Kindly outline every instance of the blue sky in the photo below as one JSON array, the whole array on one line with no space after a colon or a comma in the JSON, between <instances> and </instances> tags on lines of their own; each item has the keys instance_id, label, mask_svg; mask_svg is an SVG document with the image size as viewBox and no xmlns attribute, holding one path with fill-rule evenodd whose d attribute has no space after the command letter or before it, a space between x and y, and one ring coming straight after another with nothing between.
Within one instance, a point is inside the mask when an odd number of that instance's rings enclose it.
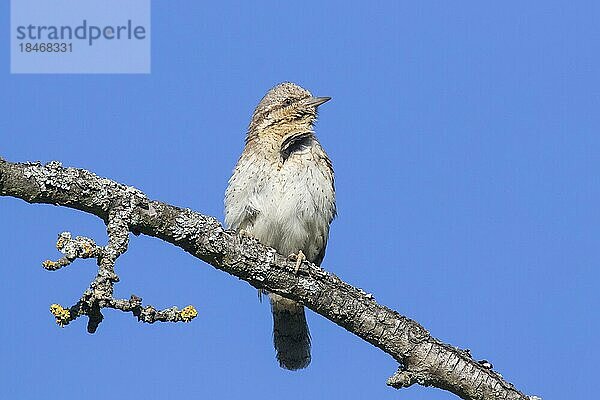
<instances>
[{"instance_id":1,"label":"blue sky","mask_svg":"<svg viewBox=\"0 0 600 400\"><path fill-rule=\"evenodd\" d=\"M548 398L592 398L597 360L600 243L599 108L598 3L590 1L482 2L302 2L295 5L153 1L151 75L9 75L8 5L6 0L0 6L3 39L0 43L0 156L12 161L58 160L139 188L153 198L222 218L222 199L228 178L242 148L245 130L257 101L275 83L290 80L333 100L322 107L316 131L335 167L339 216L333 224L324 267L374 295L382 303L422 323L435 336L492 362L496 370L524 392ZM218 271L170 245L149 237L133 237L129 251L119 259L117 295L125 298L134 293L156 307L196 305L200 316L190 324L142 325L126 314L108 311L96 335L87 335L83 318L60 330L48 310L50 303L73 304L94 276L95 262L86 260L54 273L41 269L41 260L59 257L53 245L58 233L67 230L106 243L103 222L92 216L65 208L27 204L14 198L0 198L1 309L0 398L21 399L181 398L274 399L338 398L355 399L451 399L455 396L436 389L416 387L398 392L384 385L397 366L390 357L312 312L307 313L313 339L313 363L297 374L279 369L273 355L270 311L248 284Z\"/></svg>"}]
</instances>

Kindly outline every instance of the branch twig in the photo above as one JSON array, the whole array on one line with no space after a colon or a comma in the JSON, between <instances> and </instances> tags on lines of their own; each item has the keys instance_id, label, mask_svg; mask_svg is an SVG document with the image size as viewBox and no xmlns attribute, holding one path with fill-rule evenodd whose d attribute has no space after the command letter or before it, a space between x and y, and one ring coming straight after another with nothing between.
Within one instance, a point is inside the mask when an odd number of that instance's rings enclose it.
<instances>
[{"instance_id":1,"label":"branch twig","mask_svg":"<svg viewBox=\"0 0 600 400\"><path fill-rule=\"evenodd\" d=\"M101 308L110 308L132 313L140 321L148 323L161 322L189 322L198 315L196 309L190 305L180 310L176 307L161 310L157 310L151 306L142 306L142 299L132 294L129 300L113 298L114 284L120 280L113 269L119 256L127 250L129 238L129 226L131 218L131 212L139 204L135 202L129 205L114 203L109 210L107 229L110 243L105 247L100 247L91 238L77 236L74 240L69 232L64 232L59 235L56 246L65 256L56 261L46 260L42 264L45 269L55 271L69 265L78 258L96 258L98 265L98 273L88 288L76 304L67 309L59 304L52 304L49 309L55 317L57 324L62 327L81 316L86 315L88 319L87 331L94 334L103 319ZM139 192L131 199L144 199Z\"/></svg>"}]
</instances>

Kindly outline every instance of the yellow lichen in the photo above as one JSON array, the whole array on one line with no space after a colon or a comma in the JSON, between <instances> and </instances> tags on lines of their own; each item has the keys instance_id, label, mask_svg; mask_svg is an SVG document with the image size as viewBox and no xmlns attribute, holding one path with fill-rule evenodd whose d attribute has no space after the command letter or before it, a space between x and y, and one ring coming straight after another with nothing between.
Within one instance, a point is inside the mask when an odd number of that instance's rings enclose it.
<instances>
[{"instance_id":1,"label":"yellow lichen","mask_svg":"<svg viewBox=\"0 0 600 400\"><path fill-rule=\"evenodd\" d=\"M42 264L45 269L52 269L58 266L58 263L54 261L48 260L47 260L42 263Z\"/></svg>"},{"instance_id":2,"label":"yellow lichen","mask_svg":"<svg viewBox=\"0 0 600 400\"><path fill-rule=\"evenodd\" d=\"M54 316L56 320L56 322L60 327L64 327L66 325L70 322L70 313L69 309L64 309L61 305L57 304L52 304L50 307L50 311Z\"/></svg>"},{"instance_id":3,"label":"yellow lichen","mask_svg":"<svg viewBox=\"0 0 600 400\"><path fill-rule=\"evenodd\" d=\"M179 312L181 317L184 322L189 322L196 317L197 317L198 313L194 306L190 305L185 307Z\"/></svg>"},{"instance_id":4,"label":"yellow lichen","mask_svg":"<svg viewBox=\"0 0 600 400\"><path fill-rule=\"evenodd\" d=\"M56 246L57 250L61 250L64 246L67 239L61 235L60 235L56 243Z\"/></svg>"},{"instance_id":5,"label":"yellow lichen","mask_svg":"<svg viewBox=\"0 0 600 400\"><path fill-rule=\"evenodd\" d=\"M82 242L81 245L81 246L83 250L83 257L86 257L90 255L92 251L93 247L91 246L86 242Z\"/></svg>"}]
</instances>

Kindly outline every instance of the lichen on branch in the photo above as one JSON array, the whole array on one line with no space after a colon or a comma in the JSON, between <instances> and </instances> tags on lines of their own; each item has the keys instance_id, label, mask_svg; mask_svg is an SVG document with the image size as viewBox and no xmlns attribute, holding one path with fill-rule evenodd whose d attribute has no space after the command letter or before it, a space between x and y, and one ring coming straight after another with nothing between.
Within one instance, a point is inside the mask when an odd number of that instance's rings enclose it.
<instances>
[{"instance_id":1,"label":"lichen on branch","mask_svg":"<svg viewBox=\"0 0 600 400\"><path fill-rule=\"evenodd\" d=\"M143 306L140 298L133 295L127 300L113 298L113 287L118 278L114 271L115 261L128 248L129 232L156 237L175 245L216 268L244 280L254 287L286 297L300 303L392 356L401 366L388 381L389 386L399 388L417 384L437 387L451 392L464 399L530 400L534 398L523 394L491 368L491 363L474 360L469 352L439 341L418 323L376 302L372 295L344 282L336 276L305 260L297 270L296 263L254 239L223 228L215 218L147 198L137 189L103 178L83 169L65 168L59 163L11 163L0 158L0 196L11 196L33 203L53 204L72 208L98 216L106 223L109 240L106 247L98 247L91 239L66 236L58 241L65 257L44 263L45 268L54 270L68 265L76 258L97 258L98 274L77 303L68 309L55 305L51 311L61 326L82 315L88 316L88 331L93 332L102 320L101 308L112 308L131 313L141 321L188 321L197 316L196 308L191 307L157 310L150 306Z\"/></svg>"}]
</instances>

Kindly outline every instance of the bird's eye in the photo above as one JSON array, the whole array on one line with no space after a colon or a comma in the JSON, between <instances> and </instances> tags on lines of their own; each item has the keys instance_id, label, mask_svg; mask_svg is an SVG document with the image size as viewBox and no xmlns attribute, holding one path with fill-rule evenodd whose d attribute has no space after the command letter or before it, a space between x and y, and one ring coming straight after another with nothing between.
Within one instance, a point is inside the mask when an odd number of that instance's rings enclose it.
<instances>
[{"instance_id":1,"label":"bird's eye","mask_svg":"<svg viewBox=\"0 0 600 400\"><path fill-rule=\"evenodd\" d=\"M283 105L286 106L286 107L291 105L292 103L292 99L288 98L287 98L283 101Z\"/></svg>"}]
</instances>

